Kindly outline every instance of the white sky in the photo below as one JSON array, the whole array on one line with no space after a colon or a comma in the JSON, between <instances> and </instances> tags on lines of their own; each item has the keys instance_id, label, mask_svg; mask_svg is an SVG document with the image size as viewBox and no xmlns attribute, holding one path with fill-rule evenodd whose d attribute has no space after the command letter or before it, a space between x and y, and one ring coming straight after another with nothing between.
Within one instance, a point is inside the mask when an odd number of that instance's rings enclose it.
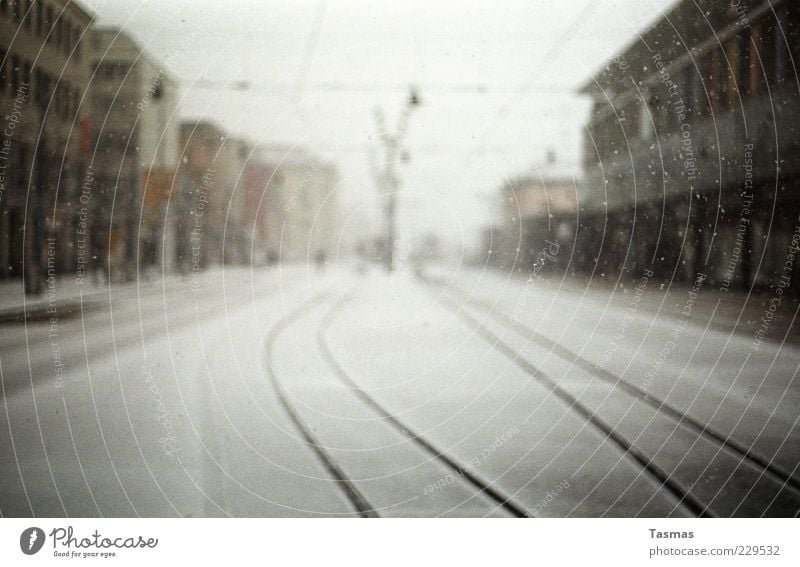
<instances>
[{"instance_id":1,"label":"white sky","mask_svg":"<svg viewBox=\"0 0 800 567\"><path fill-rule=\"evenodd\" d=\"M611 56L672 5L676 0L448 0L320 1L85 0L102 24L121 25L158 60L171 56L171 68L182 83L182 116L215 120L232 132L254 141L300 144L338 165L342 183L340 193L344 216L360 228L375 212L375 185L371 177L367 147L374 146L374 108L383 108L393 126L412 83L417 86L424 104L412 114L405 145L412 161L402 168L401 230L406 235L434 229L455 242L475 242L478 228L494 218L496 209L490 202L503 180L543 161L547 148L555 149L561 168L579 173L582 129L589 106L573 92ZM253 87L248 91L202 88L195 83L199 80L225 81L247 80ZM348 89L330 90L333 82Z\"/></svg>"}]
</instances>

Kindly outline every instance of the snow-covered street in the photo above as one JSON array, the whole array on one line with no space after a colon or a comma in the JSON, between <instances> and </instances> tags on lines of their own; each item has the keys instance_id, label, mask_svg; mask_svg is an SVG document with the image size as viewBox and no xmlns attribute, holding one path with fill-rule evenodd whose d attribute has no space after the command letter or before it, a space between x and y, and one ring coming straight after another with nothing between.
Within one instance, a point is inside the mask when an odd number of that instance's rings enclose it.
<instances>
[{"instance_id":1,"label":"snow-covered street","mask_svg":"<svg viewBox=\"0 0 800 567\"><path fill-rule=\"evenodd\" d=\"M94 293L84 308L0 326L0 365L3 393L0 409L0 511L5 516L661 516L795 516L800 508L800 392L796 378L800 352L775 331L758 343L748 332L721 330L691 311L691 289L677 290L674 296L690 305L683 315L658 312L651 281L617 294L516 278L501 272L443 268L386 275L377 268L363 272L347 266L323 271L300 265L258 270L228 270Z\"/></svg>"}]
</instances>

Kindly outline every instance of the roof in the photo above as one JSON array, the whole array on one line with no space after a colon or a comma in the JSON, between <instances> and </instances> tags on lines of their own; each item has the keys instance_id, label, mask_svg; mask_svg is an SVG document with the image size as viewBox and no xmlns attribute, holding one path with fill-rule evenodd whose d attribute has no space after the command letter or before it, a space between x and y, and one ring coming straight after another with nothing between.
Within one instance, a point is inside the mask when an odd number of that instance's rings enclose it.
<instances>
[{"instance_id":1,"label":"roof","mask_svg":"<svg viewBox=\"0 0 800 567\"><path fill-rule=\"evenodd\" d=\"M608 61L578 89L581 94L598 95L604 92L621 92L630 87L631 77L645 77L654 73L653 57L656 53L660 54L663 60L672 61L698 50L704 43L718 43L716 36L724 29L735 25L740 15L736 12L737 7L732 2L715 0L681 0L629 42L627 46ZM748 13L761 10L771 1L773 6L784 0L761 0L750 4Z\"/></svg>"}]
</instances>

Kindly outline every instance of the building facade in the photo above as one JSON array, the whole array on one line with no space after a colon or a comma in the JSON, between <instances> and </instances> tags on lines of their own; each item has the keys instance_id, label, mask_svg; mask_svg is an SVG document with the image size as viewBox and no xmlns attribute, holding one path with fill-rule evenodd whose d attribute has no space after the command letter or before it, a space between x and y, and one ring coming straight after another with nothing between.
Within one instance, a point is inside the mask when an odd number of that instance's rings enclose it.
<instances>
[{"instance_id":1,"label":"building facade","mask_svg":"<svg viewBox=\"0 0 800 567\"><path fill-rule=\"evenodd\" d=\"M157 266L168 270L174 265L175 229L166 219L167 205L177 163L179 127L177 111L178 92L176 83L131 37L117 28L92 28L92 132L95 143L93 162L96 189L92 201L92 235L96 256L105 260L112 276L128 279L134 276L136 270Z\"/></svg>"},{"instance_id":2,"label":"building facade","mask_svg":"<svg viewBox=\"0 0 800 567\"><path fill-rule=\"evenodd\" d=\"M210 121L182 122L178 114L178 84L128 33L117 28L93 26L93 16L73 0L0 0L0 110L2 138L0 145L0 279L19 278L28 293L39 293L59 274L99 280L129 281L144 272L197 271L213 265L251 263L261 265L282 259L295 260L334 255L337 239L336 169L332 165L294 147L256 148Z\"/></svg>"},{"instance_id":3,"label":"building facade","mask_svg":"<svg viewBox=\"0 0 800 567\"><path fill-rule=\"evenodd\" d=\"M593 107L586 131L584 161L586 184L580 196L579 249L586 251L580 263L584 271L609 273L653 271L659 278L692 279L701 274L722 289L768 288L784 281L797 292L797 275L785 264L800 231L800 162L792 159L800 144L800 86L796 66L800 58L800 5L791 1L686 1L679 3L583 86L580 92L593 98Z\"/></svg>"},{"instance_id":4,"label":"building facade","mask_svg":"<svg viewBox=\"0 0 800 567\"><path fill-rule=\"evenodd\" d=\"M41 292L46 276L58 273L77 271L85 257L80 199L81 187L91 175L90 162L89 107L86 94L90 73L88 30L92 20L92 15L78 4L65 0L3 0L0 5L0 114L3 118L0 156L0 278L25 278L27 292Z\"/></svg>"}]
</instances>

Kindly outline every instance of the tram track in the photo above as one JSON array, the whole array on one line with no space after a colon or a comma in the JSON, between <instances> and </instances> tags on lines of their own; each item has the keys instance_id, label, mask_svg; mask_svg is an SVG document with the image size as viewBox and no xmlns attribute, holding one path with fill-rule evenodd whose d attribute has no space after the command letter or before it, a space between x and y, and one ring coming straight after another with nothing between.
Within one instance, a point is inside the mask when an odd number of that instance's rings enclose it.
<instances>
[{"instance_id":1,"label":"tram track","mask_svg":"<svg viewBox=\"0 0 800 567\"><path fill-rule=\"evenodd\" d=\"M335 358L326 339L326 332L333 323L346 302L344 298L330 307L316 329L317 344L323 359L343 386L373 413L381 418L396 431L426 453L432 456L439 465L467 483L479 494L490 500L497 506L513 517L531 517L524 507L502 492L499 488L484 480L453 457L440 449L430 440L419 434L409 425L388 410L354 381ZM380 514L359 489L356 481L351 479L323 444L292 401L272 362L275 358L274 347L281 334L319 305L327 293L321 292L292 310L271 329L265 340L265 351L266 365L270 380L282 407L307 444L316 454L322 464L360 516L365 517L376 517Z\"/></svg>"},{"instance_id":2,"label":"tram track","mask_svg":"<svg viewBox=\"0 0 800 567\"><path fill-rule=\"evenodd\" d=\"M488 329L486 325L465 311L460 304L444 296L436 295L437 301L453 313L479 336L528 375L534 379L569 408L597 429L625 455L637 464L654 481L673 496L679 503L695 516L702 517L717 517L710 508L643 451L636 447L601 416L560 385L546 373L525 359L519 351L505 342L497 335ZM422 277L429 290L431 284L444 285L432 278Z\"/></svg>"},{"instance_id":3,"label":"tram track","mask_svg":"<svg viewBox=\"0 0 800 567\"><path fill-rule=\"evenodd\" d=\"M499 489L462 465L453 457L437 447L434 443L422 436L409 425L390 412L380 403L353 380L336 360L325 337L325 332L332 324L341 309L346 305L346 298L337 303L329 310L318 329L317 334L317 343L324 357L333 369L336 376L347 388L375 412L389 423L397 430L446 467L459 475L469 482L478 492L485 495L514 517L529 517L530 515L523 506L517 503Z\"/></svg>"},{"instance_id":4,"label":"tram track","mask_svg":"<svg viewBox=\"0 0 800 567\"><path fill-rule=\"evenodd\" d=\"M276 393L280 404L309 447L313 450L326 470L361 517L378 517L379 513L375 509L367 500L355 484L346 474L327 450L314 433L310 425L305 421L292 403L284 386L278 376L272 363L274 359L274 347L281 334L308 312L316 306L318 301L327 296L327 292L323 291L313 296L296 307L275 324L265 339L265 366L272 385Z\"/></svg>"},{"instance_id":5,"label":"tram track","mask_svg":"<svg viewBox=\"0 0 800 567\"><path fill-rule=\"evenodd\" d=\"M450 286L449 291L457 295L466 303L481 309L502 325L554 354L570 364L574 365L600 380L642 402L696 435L719 445L730 454L751 464L775 482L789 487L800 495L800 479L772 460L702 422L643 389L603 368L549 338L530 327L497 310L488 302L471 297L460 289ZM441 286L445 284L431 278L425 281Z\"/></svg>"}]
</instances>

